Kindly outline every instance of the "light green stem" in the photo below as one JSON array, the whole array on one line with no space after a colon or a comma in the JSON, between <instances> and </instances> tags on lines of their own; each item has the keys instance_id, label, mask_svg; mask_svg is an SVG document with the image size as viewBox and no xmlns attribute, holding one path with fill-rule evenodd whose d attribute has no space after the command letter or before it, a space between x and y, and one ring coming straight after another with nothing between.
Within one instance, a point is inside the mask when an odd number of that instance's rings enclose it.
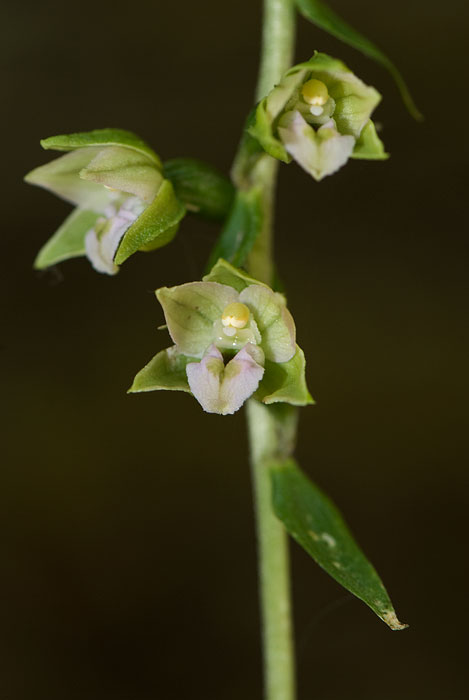
<instances>
[{"instance_id":1,"label":"light green stem","mask_svg":"<svg viewBox=\"0 0 469 700\"><path fill-rule=\"evenodd\" d=\"M282 75L291 65L293 60L295 37L295 9L294 0L264 0L261 59L255 99L259 100L266 96L279 81ZM252 275L268 284L272 282L274 269L273 262L273 248L272 235L274 211L275 188L278 168L278 161L266 155L259 159L251 174L251 185L261 187L263 194L263 226L250 254L248 264L249 269Z\"/></svg>"},{"instance_id":2,"label":"light green stem","mask_svg":"<svg viewBox=\"0 0 469 700\"><path fill-rule=\"evenodd\" d=\"M269 466L272 459L284 459L291 455L295 440L297 411L288 405L266 406L251 398L247 405L247 413L251 451L251 463L257 526L259 562L259 583L262 614L265 694L266 700L295 700L295 671L293 631L291 608L289 553L287 534L282 523L275 516L272 507L271 479Z\"/></svg>"},{"instance_id":3,"label":"light green stem","mask_svg":"<svg viewBox=\"0 0 469 700\"><path fill-rule=\"evenodd\" d=\"M262 620L265 685L265 700L295 700L295 667L290 595L290 572L287 534L283 526L273 513L269 462L273 459L284 459L292 453L296 432L296 409L286 405L268 407L252 399L247 404L247 412L258 539L260 594ZM256 98L261 99L271 90L291 64L293 59L295 24L294 0L264 0L264 9L261 62ZM250 273L259 280L271 285L273 277L273 251L272 238L277 162L266 154L258 160L251 173L251 185L261 188L263 205L263 226L249 257L247 266Z\"/></svg>"}]
</instances>

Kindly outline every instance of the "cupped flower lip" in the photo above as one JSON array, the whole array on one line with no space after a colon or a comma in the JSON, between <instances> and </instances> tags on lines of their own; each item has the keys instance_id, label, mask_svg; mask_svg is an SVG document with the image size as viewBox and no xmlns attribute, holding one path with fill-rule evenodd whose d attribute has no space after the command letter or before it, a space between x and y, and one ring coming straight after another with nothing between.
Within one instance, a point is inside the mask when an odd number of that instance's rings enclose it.
<instances>
[{"instance_id":1,"label":"cupped flower lip","mask_svg":"<svg viewBox=\"0 0 469 700\"><path fill-rule=\"evenodd\" d=\"M238 410L250 396L255 393L264 374L264 359L263 352L258 346L248 343L225 365L223 357L218 348L213 343L199 363L187 363L186 370L191 392L206 412L224 415L232 414Z\"/></svg>"}]
</instances>

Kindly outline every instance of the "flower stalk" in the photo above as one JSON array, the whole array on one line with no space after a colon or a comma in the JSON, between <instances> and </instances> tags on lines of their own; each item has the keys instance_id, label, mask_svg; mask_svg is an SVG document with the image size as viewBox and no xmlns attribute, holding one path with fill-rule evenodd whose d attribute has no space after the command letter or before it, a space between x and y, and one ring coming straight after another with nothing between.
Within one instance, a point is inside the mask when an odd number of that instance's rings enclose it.
<instances>
[{"instance_id":1,"label":"flower stalk","mask_svg":"<svg viewBox=\"0 0 469 700\"><path fill-rule=\"evenodd\" d=\"M289 554L287 534L282 524L273 513L271 498L271 485L268 464L270 459L290 455L295 441L297 410L290 406L265 406L252 399L247 403L247 414L258 544L260 602L261 606L265 696L266 700L295 700L295 672L293 631L291 608ZM295 10L293 0L264 0L264 9L261 60L256 96L258 100L266 96L293 62L295 31ZM275 190L278 162L268 155L257 161L251 174L251 182L262 190L263 226L248 259L247 266L249 273L269 285L273 278L273 246L272 242Z\"/></svg>"}]
</instances>

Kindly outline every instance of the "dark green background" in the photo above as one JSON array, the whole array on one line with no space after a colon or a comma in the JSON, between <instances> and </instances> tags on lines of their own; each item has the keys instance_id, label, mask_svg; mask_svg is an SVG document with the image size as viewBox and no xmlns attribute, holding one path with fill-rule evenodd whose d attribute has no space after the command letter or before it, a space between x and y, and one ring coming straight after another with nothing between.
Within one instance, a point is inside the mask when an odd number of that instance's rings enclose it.
<instances>
[{"instance_id":1,"label":"dark green background","mask_svg":"<svg viewBox=\"0 0 469 700\"><path fill-rule=\"evenodd\" d=\"M4 700L174 700L184 698L260 700L261 682L253 523L243 412L229 418L205 415L195 401L183 394L125 395L135 372L169 341L157 328L163 317L151 290L198 278L217 228L187 217L175 242L157 253L132 257L115 279L97 275L83 259L43 274L32 272L33 256L70 210L66 204L21 183L22 174L51 157L39 150L40 137L112 125L132 129L147 139L164 158L188 155L207 159L227 172L255 86L260 18L259 2L60 2L3 4L1 27L3 201L2 206L2 397L4 406L0 506L0 698ZM331 4L390 53L405 73L427 121L419 126L406 115L392 81L381 68L301 20L296 58L304 61L316 48L338 56L385 95L376 116L392 158L388 163L351 162L336 175L317 185L294 165L281 167L277 228L277 256L308 363L308 381L318 405L303 410L298 457L305 470L334 498L386 583L401 618L412 626L405 633L390 632L362 603L349 599L296 545L292 547L300 700L463 700L467 691L467 419L467 154L463 153L467 116L467 3L397 0L392 3L334 0Z\"/></svg>"}]
</instances>

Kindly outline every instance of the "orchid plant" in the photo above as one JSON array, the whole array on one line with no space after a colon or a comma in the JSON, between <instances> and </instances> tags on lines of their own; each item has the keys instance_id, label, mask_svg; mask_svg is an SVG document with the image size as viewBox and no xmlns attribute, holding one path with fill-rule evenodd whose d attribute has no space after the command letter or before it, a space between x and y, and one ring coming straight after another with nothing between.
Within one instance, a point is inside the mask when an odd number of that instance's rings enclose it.
<instances>
[{"instance_id":1,"label":"orchid plant","mask_svg":"<svg viewBox=\"0 0 469 700\"><path fill-rule=\"evenodd\" d=\"M74 205L74 210L38 254L34 266L40 270L77 256L86 256L96 271L114 276L133 253L154 251L172 241L185 215L198 215L221 223L221 229L201 281L185 281L172 288L161 286L155 291L173 345L160 351L137 373L129 392L172 390L190 393L206 412L229 416L246 405L257 521L266 695L267 700L294 700L296 695L287 534L294 538L325 571L370 607L393 630L403 629L381 579L354 539L337 508L301 470L293 458L297 434L297 408L314 404L305 379L305 355L296 342L296 327L285 298L275 281L272 238L275 182L279 163L295 161L317 182L334 173L352 159L385 160L388 156L371 118L381 98L376 89L365 84L341 61L318 51L307 61L291 67L297 11L316 25L383 64L395 78L406 106L415 118L421 118L401 76L389 59L373 44L336 15L320 0L264 0L262 53L257 90L257 102L247 120L229 179L205 162L183 157L164 162L139 136L121 129L103 129L48 138L41 145L64 154L28 173L25 181L45 188Z\"/></svg>"}]
</instances>

